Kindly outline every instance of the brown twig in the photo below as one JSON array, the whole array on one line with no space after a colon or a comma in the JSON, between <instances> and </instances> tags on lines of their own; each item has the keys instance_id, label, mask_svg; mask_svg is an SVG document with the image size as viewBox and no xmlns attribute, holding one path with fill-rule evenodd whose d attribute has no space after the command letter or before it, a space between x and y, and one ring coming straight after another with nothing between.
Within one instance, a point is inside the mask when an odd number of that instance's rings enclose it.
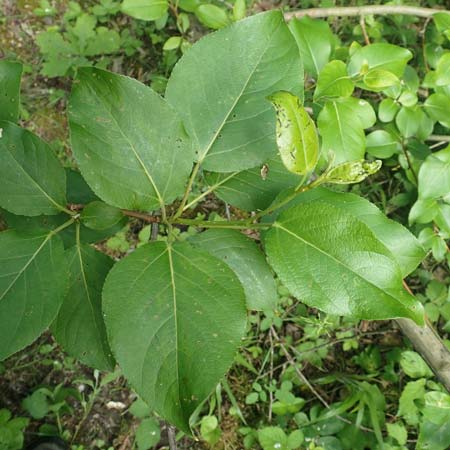
<instances>
[{"instance_id":1,"label":"brown twig","mask_svg":"<svg viewBox=\"0 0 450 450\"><path fill-rule=\"evenodd\" d=\"M160 216L152 216L152 215L135 211L123 209L121 209L121 212L125 215L131 217L137 218L145 221L149 223L159 223L162 221L161 220Z\"/></svg>"},{"instance_id":2,"label":"brown twig","mask_svg":"<svg viewBox=\"0 0 450 450\"><path fill-rule=\"evenodd\" d=\"M363 15L361 15L360 20L360 24L364 39L366 45L370 45L370 40L366 29L365 18Z\"/></svg>"}]
</instances>

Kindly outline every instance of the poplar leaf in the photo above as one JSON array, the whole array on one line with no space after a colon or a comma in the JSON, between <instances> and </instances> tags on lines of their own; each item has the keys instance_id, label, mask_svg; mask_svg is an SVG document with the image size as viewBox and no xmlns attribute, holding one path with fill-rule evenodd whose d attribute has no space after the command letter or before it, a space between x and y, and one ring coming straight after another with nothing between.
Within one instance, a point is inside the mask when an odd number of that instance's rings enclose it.
<instances>
[{"instance_id":1,"label":"poplar leaf","mask_svg":"<svg viewBox=\"0 0 450 450\"><path fill-rule=\"evenodd\" d=\"M277 123L276 127L277 143L283 163L289 171L302 175L311 172L316 166L319 154L319 144L317 132L314 123L302 105L300 99L291 93L284 91L280 91L268 97L274 106L277 114Z\"/></svg>"}]
</instances>

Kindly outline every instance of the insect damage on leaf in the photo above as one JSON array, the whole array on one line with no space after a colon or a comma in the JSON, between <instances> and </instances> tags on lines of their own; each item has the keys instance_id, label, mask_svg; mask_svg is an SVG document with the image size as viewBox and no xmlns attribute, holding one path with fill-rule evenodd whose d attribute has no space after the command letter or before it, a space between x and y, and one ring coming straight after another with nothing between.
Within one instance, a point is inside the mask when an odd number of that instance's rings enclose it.
<instances>
[{"instance_id":1,"label":"insect damage on leaf","mask_svg":"<svg viewBox=\"0 0 450 450\"><path fill-rule=\"evenodd\" d=\"M382 163L379 159L372 162L365 160L359 160L357 161L347 162L330 169L326 176L324 181L328 183L339 184L349 184L358 183L375 173L382 167Z\"/></svg>"},{"instance_id":2,"label":"insect damage on leaf","mask_svg":"<svg viewBox=\"0 0 450 450\"><path fill-rule=\"evenodd\" d=\"M282 161L288 170L299 175L303 175L312 171L316 166L319 154L319 142L315 124L306 111L298 97L286 91L279 91L268 97L275 109L277 114L276 133L276 139Z\"/></svg>"}]
</instances>

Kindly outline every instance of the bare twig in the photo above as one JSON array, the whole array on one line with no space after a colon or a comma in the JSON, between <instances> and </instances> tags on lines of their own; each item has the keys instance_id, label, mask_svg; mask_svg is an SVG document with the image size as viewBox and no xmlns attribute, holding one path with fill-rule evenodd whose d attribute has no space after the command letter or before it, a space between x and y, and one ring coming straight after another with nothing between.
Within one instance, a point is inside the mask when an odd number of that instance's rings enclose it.
<instances>
[{"instance_id":1,"label":"bare twig","mask_svg":"<svg viewBox=\"0 0 450 450\"><path fill-rule=\"evenodd\" d=\"M430 135L426 140L426 141L445 142L450 143L450 135Z\"/></svg>"},{"instance_id":2,"label":"bare twig","mask_svg":"<svg viewBox=\"0 0 450 450\"><path fill-rule=\"evenodd\" d=\"M363 15L360 18L360 24L364 39L366 45L370 45L370 40L366 29L365 18Z\"/></svg>"},{"instance_id":3,"label":"bare twig","mask_svg":"<svg viewBox=\"0 0 450 450\"><path fill-rule=\"evenodd\" d=\"M450 392L450 352L444 344L441 339L428 321L424 327L420 327L411 320L402 318L395 320L405 336L409 339L416 350L426 361L436 376L448 392ZM412 293L408 285L404 282L405 289L411 294Z\"/></svg>"},{"instance_id":4,"label":"bare twig","mask_svg":"<svg viewBox=\"0 0 450 450\"><path fill-rule=\"evenodd\" d=\"M285 13L286 20L290 20L294 17L302 17L307 16L315 18L334 16L350 16L373 15L409 15L427 18L438 12L446 12L450 13L450 11L446 10L402 5L374 5L372 6L365 6L318 8L312 8L289 12Z\"/></svg>"}]
</instances>

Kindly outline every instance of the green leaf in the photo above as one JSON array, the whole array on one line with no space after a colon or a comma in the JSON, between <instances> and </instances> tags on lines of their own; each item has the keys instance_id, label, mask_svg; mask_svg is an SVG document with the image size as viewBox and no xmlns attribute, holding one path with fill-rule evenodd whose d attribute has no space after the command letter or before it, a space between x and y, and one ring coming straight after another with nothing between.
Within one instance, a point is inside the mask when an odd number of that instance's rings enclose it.
<instances>
[{"instance_id":1,"label":"green leaf","mask_svg":"<svg viewBox=\"0 0 450 450\"><path fill-rule=\"evenodd\" d=\"M121 40L119 33L117 31L108 29L105 27L97 27L95 36L90 39L87 43L86 48L83 53L86 56L92 56L108 54L114 53L120 50Z\"/></svg>"},{"instance_id":2,"label":"green leaf","mask_svg":"<svg viewBox=\"0 0 450 450\"><path fill-rule=\"evenodd\" d=\"M292 450L300 448L300 447L304 440L304 435L302 431L300 430L296 430L291 433L290 433L288 437L287 444L288 449Z\"/></svg>"},{"instance_id":3,"label":"green leaf","mask_svg":"<svg viewBox=\"0 0 450 450\"><path fill-rule=\"evenodd\" d=\"M277 124L276 128L277 138L277 143L281 158L286 168L291 172L301 175L305 175L313 171L317 163L319 155L319 142L315 124L302 105L300 99L291 93L284 91L280 91L269 96L268 98L274 106L277 114Z\"/></svg>"},{"instance_id":4,"label":"green leaf","mask_svg":"<svg viewBox=\"0 0 450 450\"><path fill-rule=\"evenodd\" d=\"M445 127L450 128L450 119L448 113L450 109L450 97L444 94L436 93L429 96L425 102L424 105L425 110L431 119L440 123Z\"/></svg>"},{"instance_id":5,"label":"green leaf","mask_svg":"<svg viewBox=\"0 0 450 450\"><path fill-rule=\"evenodd\" d=\"M81 214L80 219L86 227L96 230L102 230L110 228L120 221L123 217L123 214L120 209L114 207L99 201L94 201L85 206Z\"/></svg>"},{"instance_id":6,"label":"green leaf","mask_svg":"<svg viewBox=\"0 0 450 450\"><path fill-rule=\"evenodd\" d=\"M0 361L30 344L48 327L55 317L61 305L65 291L67 276L67 266L62 243L59 237L52 232L44 232L20 233L13 231L5 231L0 234Z\"/></svg>"},{"instance_id":7,"label":"green leaf","mask_svg":"<svg viewBox=\"0 0 450 450\"><path fill-rule=\"evenodd\" d=\"M317 201L292 207L281 214L265 238L266 250L270 263L286 287L302 302L331 314L350 316L355 318L373 320L397 317L408 317L420 324L424 322L422 305L403 289L401 270L393 255L376 237L367 225L342 209ZM298 264L300 260L308 263Z\"/></svg>"},{"instance_id":8,"label":"green leaf","mask_svg":"<svg viewBox=\"0 0 450 450\"><path fill-rule=\"evenodd\" d=\"M211 4L201 4L196 8L195 13L201 23L207 27L214 29L218 29L223 28L230 24L230 20L226 11L218 6Z\"/></svg>"},{"instance_id":9,"label":"green leaf","mask_svg":"<svg viewBox=\"0 0 450 450\"><path fill-rule=\"evenodd\" d=\"M135 436L138 450L148 450L152 448L158 444L161 438L160 427L158 421L152 418L146 418L141 422L136 430Z\"/></svg>"},{"instance_id":10,"label":"green leaf","mask_svg":"<svg viewBox=\"0 0 450 450\"><path fill-rule=\"evenodd\" d=\"M247 307L252 310L272 310L276 306L278 298L276 284L272 272L265 259L264 255L258 247L256 242L235 230L219 229L215 230L211 229L198 234L189 239L190 243L206 251L226 263L236 274L241 282L245 292L247 301Z\"/></svg>"},{"instance_id":11,"label":"green leaf","mask_svg":"<svg viewBox=\"0 0 450 450\"><path fill-rule=\"evenodd\" d=\"M119 208L149 211L171 202L184 191L184 186L192 167L193 150L185 136L182 125L173 109L154 91L133 79L94 68L83 68L78 71L79 78L72 91L69 113L73 152L85 179L95 193L104 201Z\"/></svg>"},{"instance_id":12,"label":"green leaf","mask_svg":"<svg viewBox=\"0 0 450 450\"><path fill-rule=\"evenodd\" d=\"M437 29L441 33L446 31L450 29L450 14L447 12L441 12L433 14L433 19Z\"/></svg>"},{"instance_id":13,"label":"green leaf","mask_svg":"<svg viewBox=\"0 0 450 450\"><path fill-rule=\"evenodd\" d=\"M23 68L22 64L16 62L1 60L0 63L0 98L2 99L0 113L0 121L4 121L17 122L19 117L20 93L20 87Z\"/></svg>"},{"instance_id":14,"label":"green leaf","mask_svg":"<svg viewBox=\"0 0 450 450\"><path fill-rule=\"evenodd\" d=\"M40 51L45 55L62 56L67 56L78 53L76 47L70 43L64 40L63 36L58 32L54 30L39 33L36 38L36 42L39 47Z\"/></svg>"},{"instance_id":15,"label":"green leaf","mask_svg":"<svg viewBox=\"0 0 450 450\"><path fill-rule=\"evenodd\" d=\"M394 118L398 111L400 107L395 101L389 98L388 98L381 100L383 101L379 104L378 115L379 119L383 122L391 122Z\"/></svg>"},{"instance_id":16,"label":"green leaf","mask_svg":"<svg viewBox=\"0 0 450 450\"><path fill-rule=\"evenodd\" d=\"M404 425L399 423L387 423L386 425L388 433L389 436L393 438L397 441L399 445L403 446L406 444L408 435L407 431Z\"/></svg>"},{"instance_id":17,"label":"green leaf","mask_svg":"<svg viewBox=\"0 0 450 450\"><path fill-rule=\"evenodd\" d=\"M166 98L179 112L198 152L197 158L206 170L218 172L233 172L257 166L276 154L275 135L275 114L265 98L276 91L285 90L299 94L301 89L302 67L299 53L294 40L287 27L280 11L271 11L247 18L213 34L208 35L196 43L180 60L175 67L167 85ZM249 36L258 37L252 40Z\"/></svg>"},{"instance_id":18,"label":"green leaf","mask_svg":"<svg viewBox=\"0 0 450 450\"><path fill-rule=\"evenodd\" d=\"M346 162L332 168L327 174L323 182L337 184L349 184L358 183L362 181L379 170L382 164L380 160L376 160L372 162L364 160L356 161Z\"/></svg>"},{"instance_id":19,"label":"green leaf","mask_svg":"<svg viewBox=\"0 0 450 450\"><path fill-rule=\"evenodd\" d=\"M164 242L153 242L143 246L115 265L108 276L103 291L103 306L110 344L123 372L141 397L159 414L185 432L190 433L189 418L201 402L207 397L231 364L246 327L246 313L244 292L238 279L226 264L203 251L195 249L185 242L169 246Z\"/></svg>"},{"instance_id":20,"label":"green leaf","mask_svg":"<svg viewBox=\"0 0 450 450\"><path fill-rule=\"evenodd\" d=\"M401 134L405 137L411 137L416 135L419 131L421 123L426 117L421 108L417 107L402 107L396 116L395 122Z\"/></svg>"},{"instance_id":21,"label":"green leaf","mask_svg":"<svg viewBox=\"0 0 450 450\"><path fill-rule=\"evenodd\" d=\"M48 145L34 134L11 123L5 122L0 122L1 135L0 140L0 177L1 181L0 198L0 206L15 214L31 216L44 215L55 215L65 209L66 203L65 191L66 187L66 179L64 169Z\"/></svg>"},{"instance_id":22,"label":"green leaf","mask_svg":"<svg viewBox=\"0 0 450 450\"><path fill-rule=\"evenodd\" d=\"M322 152L326 155L331 151L335 156L335 163L338 164L349 161L359 160L364 158L365 148L365 140L364 129L372 126L376 119L373 109L366 101L350 97L350 98L335 100L327 102L325 106L319 114L318 119L318 126L319 132L322 137Z\"/></svg>"},{"instance_id":23,"label":"green leaf","mask_svg":"<svg viewBox=\"0 0 450 450\"><path fill-rule=\"evenodd\" d=\"M312 76L316 78L329 59L333 50L335 38L329 27L328 23L322 20L318 20L312 19L307 16L300 19L294 18L289 23L289 28L294 36L300 51L304 64L305 71Z\"/></svg>"},{"instance_id":24,"label":"green leaf","mask_svg":"<svg viewBox=\"0 0 450 450\"><path fill-rule=\"evenodd\" d=\"M114 361L107 340L106 331L103 319L101 301L101 294L105 278L114 263L110 258L86 244L79 244L66 251L67 258L69 262L69 289L56 319L51 327L56 339L66 352L75 357L85 364L100 370L107 370L112 371L114 367Z\"/></svg>"},{"instance_id":25,"label":"green leaf","mask_svg":"<svg viewBox=\"0 0 450 450\"><path fill-rule=\"evenodd\" d=\"M400 82L399 78L391 72L383 69L373 69L368 71L364 76L363 80L365 85L371 89L376 91L380 91L389 87L399 84Z\"/></svg>"},{"instance_id":26,"label":"green leaf","mask_svg":"<svg viewBox=\"0 0 450 450\"><path fill-rule=\"evenodd\" d=\"M435 82L436 86L443 86L450 85L450 53L445 53L439 60L436 69L436 75Z\"/></svg>"},{"instance_id":27,"label":"green leaf","mask_svg":"<svg viewBox=\"0 0 450 450\"><path fill-rule=\"evenodd\" d=\"M133 403L128 410L130 414L132 414L134 417L142 419L147 417L151 415L152 412L148 405L139 397L133 402Z\"/></svg>"},{"instance_id":28,"label":"green leaf","mask_svg":"<svg viewBox=\"0 0 450 450\"><path fill-rule=\"evenodd\" d=\"M134 18L147 21L153 21L159 19L164 16L168 9L168 0L124 0L121 6L121 11L126 14Z\"/></svg>"},{"instance_id":29,"label":"green leaf","mask_svg":"<svg viewBox=\"0 0 450 450\"><path fill-rule=\"evenodd\" d=\"M450 445L450 426L449 428L450 414L448 420L442 423L437 424L430 421L425 421L420 424L420 429L419 436L416 448L418 450L447 450Z\"/></svg>"},{"instance_id":30,"label":"green leaf","mask_svg":"<svg viewBox=\"0 0 450 450\"><path fill-rule=\"evenodd\" d=\"M317 100L323 97L327 97L331 98L336 97L348 97L352 95L355 86L353 82L350 78L347 73L346 65L342 61L334 60L325 65L319 74L317 83L314 95L314 99Z\"/></svg>"},{"instance_id":31,"label":"green leaf","mask_svg":"<svg viewBox=\"0 0 450 450\"><path fill-rule=\"evenodd\" d=\"M384 159L389 158L400 150L401 150L401 146L397 139L390 133L384 130L376 130L366 136L366 151L371 155L377 158L382 158Z\"/></svg>"},{"instance_id":32,"label":"green leaf","mask_svg":"<svg viewBox=\"0 0 450 450\"><path fill-rule=\"evenodd\" d=\"M38 230L43 229L53 230L67 221L67 215L64 213L52 216L38 216L30 217L15 215L6 211L0 211L10 229L14 229L18 231ZM74 204L85 204L98 199L77 171L66 169L67 187L66 193L68 202ZM117 233L127 223L127 218L123 217L121 221L112 227L104 230L93 230L80 223L80 242L93 243L98 242ZM59 234L63 241L65 248L72 247L76 242L75 225L62 230Z\"/></svg>"},{"instance_id":33,"label":"green leaf","mask_svg":"<svg viewBox=\"0 0 450 450\"><path fill-rule=\"evenodd\" d=\"M222 200L243 210L250 211L262 210L268 207L279 193L285 189L299 185L299 177L293 174L286 169L278 155L268 161L263 166L239 172L228 180L224 181L230 174L211 173L213 172L206 173L206 181L210 187L222 182L215 190L215 194Z\"/></svg>"},{"instance_id":34,"label":"green leaf","mask_svg":"<svg viewBox=\"0 0 450 450\"><path fill-rule=\"evenodd\" d=\"M375 235L391 252L396 259L401 269L403 278L415 270L426 255L424 250L413 234L400 224L387 218L376 206L365 199L357 195L349 193L341 193L320 187L304 193L295 198L293 202L288 206L302 203L320 201L341 209L346 213L365 223Z\"/></svg>"},{"instance_id":35,"label":"green leaf","mask_svg":"<svg viewBox=\"0 0 450 450\"><path fill-rule=\"evenodd\" d=\"M400 365L403 370L409 377L414 378L428 378L434 375L426 363L421 356L417 353L413 351L403 351L401 355L400 361Z\"/></svg>"},{"instance_id":36,"label":"green leaf","mask_svg":"<svg viewBox=\"0 0 450 450\"><path fill-rule=\"evenodd\" d=\"M49 405L47 393L42 389L38 389L31 394L22 401L22 407L35 419L42 419L48 414L50 405Z\"/></svg>"},{"instance_id":37,"label":"green leaf","mask_svg":"<svg viewBox=\"0 0 450 450\"><path fill-rule=\"evenodd\" d=\"M425 391L425 387L426 379L419 379L419 380L407 383L401 395L399 402L399 408L398 415L404 418L405 422L409 425L417 425L419 422L419 409L417 405L424 401Z\"/></svg>"},{"instance_id":38,"label":"green leaf","mask_svg":"<svg viewBox=\"0 0 450 450\"><path fill-rule=\"evenodd\" d=\"M175 50L179 48L182 42L182 37L180 36L172 36L164 43L163 50L166 51Z\"/></svg>"},{"instance_id":39,"label":"green leaf","mask_svg":"<svg viewBox=\"0 0 450 450\"><path fill-rule=\"evenodd\" d=\"M233 6L233 18L235 21L242 20L246 15L246 8L247 10L246 0L235 0L235 2Z\"/></svg>"},{"instance_id":40,"label":"green leaf","mask_svg":"<svg viewBox=\"0 0 450 450\"><path fill-rule=\"evenodd\" d=\"M218 425L218 419L214 416L204 416L201 421L200 428L200 432L202 437L209 445L214 446L220 439L221 435L221 431Z\"/></svg>"},{"instance_id":41,"label":"green leaf","mask_svg":"<svg viewBox=\"0 0 450 450\"><path fill-rule=\"evenodd\" d=\"M259 442L264 450L288 450L288 439L285 433L281 428L277 427L267 427L258 431L258 438Z\"/></svg>"},{"instance_id":42,"label":"green leaf","mask_svg":"<svg viewBox=\"0 0 450 450\"><path fill-rule=\"evenodd\" d=\"M401 79L407 63L413 56L409 50L395 45L384 43L376 43L359 48L353 53L348 64L348 73L352 76L358 75L362 69L366 68L366 70L382 70L390 72L397 77Z\"/></svg>"},{"instance_id":43,"label":"green leaf","mask_svg":"<svg viewBox=\"0 0 450 450\"><path fill-rule=\"evenodd\" d=\"M446 148L428 156L420 168L418 176L418 187L419 199L443 199L450 202L450 144Z\"/></svg>"}]
</instances>

